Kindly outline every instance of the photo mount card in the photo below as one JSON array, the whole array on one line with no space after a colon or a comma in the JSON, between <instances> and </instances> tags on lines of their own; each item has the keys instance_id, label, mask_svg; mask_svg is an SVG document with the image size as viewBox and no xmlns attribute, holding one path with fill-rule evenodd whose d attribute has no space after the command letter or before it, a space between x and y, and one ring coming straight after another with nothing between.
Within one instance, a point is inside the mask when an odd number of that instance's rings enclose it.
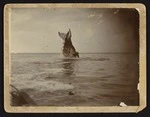
<instances>
[{"instance_id":1,"label":"photo mount card","mask_svg":"<svg viewBox=\"0 0 150 117\"><path fill-rule=\"evenodd\" d=\"M88 113L106 113L113 112L117 113L126 112L126 113L131 112L136 113L143 110L146 106L146 7L142 4L107 3L100 4L102 3L71 3L67 4L6 4L4 8L4 108L7 113L59 113L63 112L72 113Z\"/></svg>"}]
</instances>

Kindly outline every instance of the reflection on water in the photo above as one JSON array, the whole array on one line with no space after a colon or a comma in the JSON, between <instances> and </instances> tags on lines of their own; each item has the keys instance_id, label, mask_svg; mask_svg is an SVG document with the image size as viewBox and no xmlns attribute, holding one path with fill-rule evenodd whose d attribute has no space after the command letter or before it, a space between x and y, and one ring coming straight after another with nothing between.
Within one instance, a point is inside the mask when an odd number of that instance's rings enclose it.
<instances>
[{"instance_id":1,"label":"reflection on water","mask_svg":"<svg viewBox=\"0 0 150 117\"><path fill-rule=\"evenodd\" d=\"M63 59L62 66L64 69L64 73L63 71L64 75L64 76L68 77L74 74L74 68L75 70L74 66L75 68L75 64L77 60L78 59Z\"/></svg>"},{"instance_id":2,"label":"reflection on water","mask_svg":"<svg viewBox=\"0 0 150 117\"><path fill-rule=\"evenodd\" d=\"M11 72L12 72L11 83L17 88L21 90L25 90L34 100L38 104L36 105L44 106L48 105L53 106L116 106L122 102L128 105L139 105L139 94L137 89L137 85L139 81L138 60L138 54L80 54L80 59L73 59L63 58L58 54L12 54L11 63L12 61Z\"/></svg>"}]
</instances>

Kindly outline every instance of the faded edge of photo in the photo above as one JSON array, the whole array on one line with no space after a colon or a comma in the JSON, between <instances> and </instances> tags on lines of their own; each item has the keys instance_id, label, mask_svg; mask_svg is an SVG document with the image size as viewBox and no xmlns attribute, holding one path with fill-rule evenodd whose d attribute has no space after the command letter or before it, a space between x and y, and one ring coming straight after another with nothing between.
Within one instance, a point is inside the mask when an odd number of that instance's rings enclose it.
<instances>
[{"instance_id":1,"label":"faded edge of photo","mask_svg":"<svg viewBox=\"0 0 150 117\"><path fill-rule=\"evenodd\" d=\"M144 5L142 4L113 4L109 3L105 4L87 4L81 3L83 4L9 4L5 5L4 10L4 108L6 112L11 113L21 113L25 112L30 113L44 113L48 112L53 113L65 112L70 113L76 113L80 112L84 113L88 112L92 113L103 112L107 113L112 112L132 112L136 113L143 110L146 106L146 9ZM10 37L10 25L9 23L11 8L44 8L42 7L47 8L96 8L134 8L138 11L139 15L139 42L140 46L139 51L139 83L137 88L139 91L140 96L139 99L139 106L128 106L124 107L114 106L109 106L93 107L95 106L89 107L77 107L73 106L67 107L58 107L54 106L48 107L49 106L27 107L14 107L10 106L9 87L10 81L9 79L11 75L10 68L10 49L9 45Z\"/></svg>"}]
</instances>

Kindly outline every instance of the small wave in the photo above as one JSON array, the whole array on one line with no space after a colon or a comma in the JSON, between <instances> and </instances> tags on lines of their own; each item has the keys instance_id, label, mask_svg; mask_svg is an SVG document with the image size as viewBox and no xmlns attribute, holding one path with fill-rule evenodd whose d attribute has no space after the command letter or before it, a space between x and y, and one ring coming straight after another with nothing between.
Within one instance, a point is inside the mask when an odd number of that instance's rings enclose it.
<instances>
[{"instance_id":1,"label":"small wave","mask_svg":"<svg viewBox=\"0 0 150 117\"><path fill-rule=\"evenodd\" d=\"M63 62L67 62L66 63L68 62L75 61L107 61L111 59L109 58L95 58L89 57L81 58L83 57L77 58L71 58L67 57L69 58L61 58L59 59L63 60Z\"/></svg>"},{"instance_id":2,"label":"small wave","mask_svg":"<svg viewBox=\"0 0 150 117\"><path fill-rule=\"evenodd\" d=\"M108 75L100 77L101 78L111 78L115 76L113 75Z\"/></svg>"},{"instance_id":3,"label":"small wave","mask_svg":"<svg viewBox=\"0 0 150 117\"><path fill-rule=\"evenodd\" d=\"M48 72L50 74L57 74L61 72L63 72L64 69L62 68L53 68L49 69L45 69L45 71L43 72L47 73Z\"/></svg>"},{"instance_id":4,"label":"small wave","mask_svg":"<svg viewBox=\"0 0 150 117\"><path fill-rule=\"evenodd\" d=\"M46 62L36 61L34 62L29 62L27 63L39 64L51 64L51 62Z\"/></svg>"},{"instance_id":5,"label":"small wave","mask_svg":"<svg viewBox=\"0 0 150 117\"><path fill-rule=\"evenodd\" d=\"M81 60L88 61L107 61L111 59L107 58L81 58Z\"/></svg>"},{"instance_id":6,"label":"small wave","mask_svg":"<svg viewBox=\"0 0 150 117\"><path fill-rule=\"evenodd\" d=\"M36 80L36 84L35 81L29 81L32 83L28 84L28 82L24 82L24 83L17 85L19 84L13 84L15 87L16 85L19 90L30 90L31 92L34 91L39 91L37 92L42 91L50 91L52 92L58 90L64 90L73 89L74 87L73 85L64 83L62 82L60 82L52 80L44 80L40 81Z\"/></svg>"}]
</instances>

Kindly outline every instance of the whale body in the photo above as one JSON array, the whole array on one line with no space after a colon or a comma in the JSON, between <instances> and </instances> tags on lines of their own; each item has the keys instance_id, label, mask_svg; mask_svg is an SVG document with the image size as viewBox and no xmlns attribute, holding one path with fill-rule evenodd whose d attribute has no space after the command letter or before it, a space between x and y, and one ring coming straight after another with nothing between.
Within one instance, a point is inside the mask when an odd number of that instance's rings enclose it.
<instances>
[{"instance_id":1,"label":"whale body","mask_svg":"<svg viewBox=\"0 0 150 117\"><path fill-rule=\"evenodd\" d=\"M62 38L64 42L63 51L63 55L66 57L79 57L79 54L76 50L72 43L71 38L72 36L70 28L69 31L66 33L62 33L58 32L58 35Z\"/></svg>"}]
</instances>

